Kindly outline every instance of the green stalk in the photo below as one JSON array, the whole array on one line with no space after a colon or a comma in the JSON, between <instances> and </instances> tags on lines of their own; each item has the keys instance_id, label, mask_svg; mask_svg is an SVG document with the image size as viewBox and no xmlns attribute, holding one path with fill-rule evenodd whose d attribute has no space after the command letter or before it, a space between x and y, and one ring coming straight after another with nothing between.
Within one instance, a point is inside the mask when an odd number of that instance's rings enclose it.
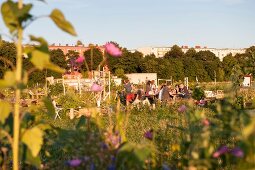
<instances>
[{"instance_id":1,"label":"green stalk","mask_svg":"<svg viewBox=\"0 0 255 170\"><path fill-rule=\"evenodd\" d=\"M13 146L13 170L18 170L19 168L19 149L20 123L20 110L19 106L20 102L21 90L18 88L16 88L15 92L15 96L14 115L14 127ZM16 67L16 76L15 78L17 83L20 83L21 81L22 69L22 44L23 34L23 30L21 26L19 26L18 29L18 40L16 45L17 47ZM23 0L19 0L18 3L18 5L19 9L23 8Z\"/></svg>"}]
</instances>

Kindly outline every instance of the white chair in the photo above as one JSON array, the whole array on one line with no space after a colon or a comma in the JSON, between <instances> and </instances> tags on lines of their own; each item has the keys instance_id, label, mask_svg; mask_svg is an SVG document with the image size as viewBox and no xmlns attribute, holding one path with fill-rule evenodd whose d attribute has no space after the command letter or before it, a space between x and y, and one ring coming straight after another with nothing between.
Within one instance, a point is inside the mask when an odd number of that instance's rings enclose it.
<instances>
[{"instance_id":1,"label":"white chair","mask_svg":"<svg viewBox=\"0 0 255 170\"><path fill-rule=\"evenodd\" d=\"M61 118L59 114L60 111L64 109L63 108L57 107L55 99L54 101L53 99L52 103L54 107L55 111L55 116L54 120L56 120L58 116L59 119L61 119Z\"/></svg>"}]
</instances>

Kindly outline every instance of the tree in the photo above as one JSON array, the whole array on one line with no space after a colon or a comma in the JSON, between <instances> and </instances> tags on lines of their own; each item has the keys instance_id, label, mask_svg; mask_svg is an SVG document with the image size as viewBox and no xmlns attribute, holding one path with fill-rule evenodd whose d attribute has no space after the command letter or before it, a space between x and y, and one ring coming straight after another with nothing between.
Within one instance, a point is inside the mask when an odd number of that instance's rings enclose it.
<instances>
[{"instance_id":1,"label":"tree","mask_svg":"<svg viewBox=\"0 0 255 170\"><path fill-rule=\"evenodd\" d=\"M51 62L60 67L65 69L69 68L67 66L67 60L66 62L65 56L62 50L61 49L57 49L55 50L51 50L50 53L50 58ZM55 78L60 78L63 76L61 75L63 74L59 73L49 70L47 70L47 76L53 76Z\"/></svg>"},{"instance_id":2,"label":"tree","mask_svg":"<svg viewBox=\"0 0 255 170\"><path fill-rule=\"evenodd\" d=\"M88 71L95 70L99 67L98 66L103 59L103 55L102 51L98 48L96 47L94 47L87 50L84 52L84 56L90 70ZM83 71L87 71L85 65L83 65L82 68ZM92 60L92 64L91 62Z\"/></svg>"},{"instance_id":3,"label":"tree","mask_svg":"<svg viewBox=\"0 0 255 170\"><path fill-rule=\"evenodd\" d=\"M194 48L190 48L184 55L184 57L193 58L195 57L197 52L196 51Z\"/></svg>"},{"instance_id":4,"label":"tree","mask_svg":"<svg viewBox=\"0 0 255 170\"><path fill-rule=\"evenodd\" d=\"M16 55L17 53L15 44L13 43L8 42L4 41L0 41L0 78L3 78L4 73L8 70L11 70L11 67L15 65L16 61Z\"/></svg>"},{"instance_id":5,"label":"tree","mask_svg":"<svg viewBox=\"0 0 255 170\"><path fill-rule=\"evenodd\" d=\"M115 57L108 56L108 62L110 70L114 72L117 68L121 68L123 69L125 73L137 73L142 72L141 65L142 60L143 58L143 54L137 51L133 53L128 51L129 50L125 49L126 48L122 49L122 57L117 58Z\"/></svg>"},{"instance_id":6,"label":"tree","mask_svg":"<svg viewBox=\"0 0 255 170\"><path fill-rule=\"evenodd\" d=\"M152 55L148 55L143 58L141 64L141 71L144 73L157 73L158 71L158 65L159 65L158 61L153 53Z\"/></svg>"},{"instance_id":7,"label":"tree","mask_svg":"<svg viewBox=\"0 0 255 170\"><path fill-rule=\"evenodd\" d=\"M225 80L230 80L230 77L232 73L233 68L237 65L238 65L237 59L236 58L231 55L233 54L229 54L223 58L222 64L225 75L225 79L224 77Z\"/></svg>"},{"instance_id":8,"label":"tree","mask_svg":"<svg viewBox=\"0 0 255 170\"><path fill-rule=\"evenodd\" d=\"M215 76L215 72L217 74L221 65L220 65L221 63L218 57L215 56L215 54L209 51L201 51L196 54L195 58L198 62L202 62L206 71L209 76L211 81L214 80Z\"/></svg>"},{"instance_id":9,"label":"tree","mask_svg":"<svg viewBox=\"0 0 255 170\"><path fill-rule=\"evenodd\" d=\"M69 69L70 67L72 72L73 72L75 67L76 67L76 65L75 60L79 57L79 53L75 51L71 50L69 51L68 51L67 55L66 53L67 60L69 67Z\"/></svg>"},{"instance_id":10,"label":"tree","mask_svg":"<svg viewBox=\"0 0 255 170\"><path fill-rule=\"evenodd\" d=\"M83 44L79 39L76 43L76 46L80 46L83 45Z\"/></svg>"},{"instance_id":11,"label":"tree","mask_svg":"<svg viewBox=\"0 0 255 170\"><path fill-rule=\"evenodd\" d=\"M184 54L182 50L179 46L175 45L174 45L169 52L166 53L164 57L165 58L169 59L170 58L182 58Z\"/></svg>"}]
</instances>

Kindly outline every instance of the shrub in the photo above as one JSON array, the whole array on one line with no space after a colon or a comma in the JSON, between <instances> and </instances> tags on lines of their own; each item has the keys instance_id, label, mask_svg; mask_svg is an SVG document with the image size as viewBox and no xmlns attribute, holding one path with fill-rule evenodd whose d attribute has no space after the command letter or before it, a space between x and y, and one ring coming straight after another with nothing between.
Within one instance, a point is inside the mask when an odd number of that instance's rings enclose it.
<instances>
[{"instance_id":1,"label":"shrub","mask_svg":"<svg viewBox=\"0 0 255 170\"><path fill-rule=\"evenodd\" d=\"M195 100L199 100L204 97L205 97L204 90L202 88L198 87L196 87L193 92L192 95L192 96Z\"/></svg>"}]
</instances>

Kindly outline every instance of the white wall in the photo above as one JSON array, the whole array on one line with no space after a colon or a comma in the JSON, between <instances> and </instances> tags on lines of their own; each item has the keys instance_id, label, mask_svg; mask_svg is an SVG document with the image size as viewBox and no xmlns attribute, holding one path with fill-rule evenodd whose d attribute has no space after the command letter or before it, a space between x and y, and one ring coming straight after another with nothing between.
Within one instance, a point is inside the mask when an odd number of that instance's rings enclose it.
<instances>
[{"instance_id":1,"label":"white wall","mask_svg":"<svg viewBox=\"0 0 255 170\"><path fill-rule=\"evenodd\" d=\"M124 74L127 76L131 83L136 84L142 83L146 83L147 80L155 80L155 83L157 83L157 73L134 73L130 74Z\"/></svg>"}]
</instances>

